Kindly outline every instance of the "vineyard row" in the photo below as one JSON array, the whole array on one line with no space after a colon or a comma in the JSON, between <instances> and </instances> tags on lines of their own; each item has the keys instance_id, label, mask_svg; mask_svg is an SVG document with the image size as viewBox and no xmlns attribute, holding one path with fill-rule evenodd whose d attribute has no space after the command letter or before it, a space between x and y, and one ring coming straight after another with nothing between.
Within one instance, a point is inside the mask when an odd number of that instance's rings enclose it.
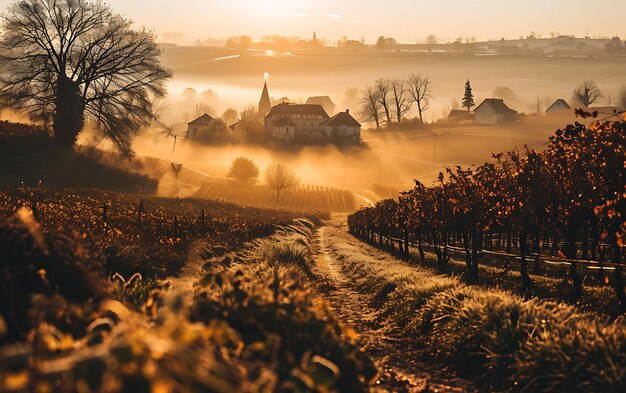
<instances>
[{"instance_id":1,"label":"vineyard row","mask_svg":"<svg viewBox=\"0 0 626 393\"><path fill-rule=\"evenodd\" d=\"M519 260L522 285L525 294L532 291L533 283L529 275L529 263L563 263L568 265L568 275L572 285L571 298L576 302L583 294L583 282L577 267L586 266L599 270L603 276L609 269L613 271L612 280L622 311L626 311L626 297L622 275L626 227L626 121L600 121L588 126L577 123L557 131L543 152L527 148L493 156L493 160L480 166L466 169L459 167L447 169L431 187L417 181L413 190L403 193L396 198L384 200L371 207L363 208L348 217L351 232L362 239L384 246L395 241L404 253L408 255L410 243L416 245L422 258L424 245L432 245L440 272L446 272L450 252L465 253L467 281L473 282L479 279L478 265L486 260L481 255L490 254L502 263L507 259ZM591 114L579 112L583 117Z\"/></svg>"}]
</instances>

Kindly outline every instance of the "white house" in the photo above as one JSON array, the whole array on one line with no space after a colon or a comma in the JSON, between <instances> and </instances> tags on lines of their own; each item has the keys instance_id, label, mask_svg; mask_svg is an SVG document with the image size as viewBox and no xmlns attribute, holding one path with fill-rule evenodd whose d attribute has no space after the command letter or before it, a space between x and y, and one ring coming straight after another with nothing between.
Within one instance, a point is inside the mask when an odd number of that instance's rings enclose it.
<instances>
[{"instance_id":1,"label":"white house","mask_svg":"<svg viewBox=\"0 0 626 393\"><path fill-rule=\"evenodd\" d=\"M546 113L551 113L563 111L572 109L571 108L571 106L563 99L557 99L555 102L546 109Z\"/></svg>"},{"instance_id":2,"label":"white house","mask_svg":"<svg viewBox=\"0 0 626 393\"><path fill-rule=\"evenodd\" d=\"M360 141L361 124L349 114L349 109L344 112L340 112L321 124L324 130L324 134L329 140L346 141L353 141L359 143Z\"/></svg>"},{"instance_id":3,"label":"white house","mask_svg":"<svg viewBox=\"0 0 626 393\"><path fill-rule=\"evenodd\" d=\"M268 134L274 135L273 132L275 123L284 124L283 117L289 120L295 125L294 136L295 139L308 140L314 135L324 133L321 124L330 118L321 105L305 104L298 104L283 103L273 106L265 118L265 128ZM290 129L294 126L290 125Z\"/></svg>"},{"instance_id":4,"label":"white house","mask_svg":"<svg viewBox=\"0 0 626 393\"><path fill-rule=\"evenodd\" d=\"M475 123L480 124L494 124L506 122L513 122L518 120L518 112L509 108L502 99L487 98L475 110Z\"/></svg>"},{"instance_id":5,"label":"white house","mask_svg":"<svg viewBox=\"0 0 626 393\"><path fill-rule=\"evenodd\" d=\"M286 141L291 141L295 137L296 129L296 124L292 120L287 117L283 117L276 121L272 123L272 137L277 140Z\"/></svg>"}]
</instances>

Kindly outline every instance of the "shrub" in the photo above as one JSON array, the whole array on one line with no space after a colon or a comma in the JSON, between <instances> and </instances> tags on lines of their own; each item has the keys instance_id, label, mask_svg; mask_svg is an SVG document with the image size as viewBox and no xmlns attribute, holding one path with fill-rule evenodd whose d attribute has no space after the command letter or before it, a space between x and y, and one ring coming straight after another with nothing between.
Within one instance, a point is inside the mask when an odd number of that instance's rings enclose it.
<instances>
[{"instance_id":1,"label":"shrub","mask_svg":"<svg viewBox=\"0 0 626 393\"><path fill-rule=\"evenodd\" d=\"M260 173L259 169L252 159L242 156L238 156L232 163L227 177L241 182L250 183L255 183Z\"/></svg>"}]
</instances>

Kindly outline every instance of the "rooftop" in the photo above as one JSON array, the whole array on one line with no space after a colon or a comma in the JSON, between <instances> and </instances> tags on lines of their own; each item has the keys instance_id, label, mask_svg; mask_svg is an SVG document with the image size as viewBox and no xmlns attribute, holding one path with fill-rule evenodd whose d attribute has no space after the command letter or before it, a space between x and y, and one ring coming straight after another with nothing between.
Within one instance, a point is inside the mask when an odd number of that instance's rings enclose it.
<instances>
[{"instance_id":1,"label":"rooftop","mask_svg":"<svg viewBox=\"0 0 626 393\"><path fill-rule=\"evenodd\" d=\"M342 126L357 127L361 127L361 125L354 117L350 115L348 111L344 112L340 112L336 114L328 120L321 124L331 126Z\"/></svg>"},{"instance_id":2,"label":"rooftop","mask_svg":"<svg viewBox=\"0 0 626 393\"><path fill-rule=\"evenodd\" d=\"M204 114L196 119L188 123L190 125L207 125L211 123L214 119L209 115L205 113L206 114Z\"/></svg>"},{"instance_id":3,"label":"rooftop","mask_svg":"<svg viewBox=\"0 0 626 393\"><path fill-rule=\"evenodd\" d=\"M299 104L281 103L273 107L267 116L278 115L318 115L324 118L328 119L330 117L328 115L321 105L317 104Z\"/></svg>"},{"instance_id":4,"label":"rooftop","mask_svg":"<svg viewBox=\"0 0 626 393\"><path fill-rule=\"evenodd\" d=\"M514 113L518 112L510 108L506 105L502 99L488 98L483 101L477 108L476 106L475 112L477 112L481 107L485 107L489 106L497 113L501 114Z\"/></svg>"}]
</instances>

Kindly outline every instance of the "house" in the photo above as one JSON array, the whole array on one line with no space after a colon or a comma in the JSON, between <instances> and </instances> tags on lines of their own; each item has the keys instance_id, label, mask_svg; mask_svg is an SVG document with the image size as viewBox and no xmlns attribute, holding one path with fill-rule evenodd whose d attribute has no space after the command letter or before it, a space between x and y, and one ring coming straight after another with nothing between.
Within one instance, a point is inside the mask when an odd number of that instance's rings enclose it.
<instances>
[{"instance_id":1,"label":"house","mask_svg":"<svg viewBox=\"0 0 626 393\"><path fill-rule=\"evenodd\" d=\"M506 122L513 122L518 120L518 112L509 108L502 99L488 98L483 101L475 110L475 118L474 122L478 124L494 124Z\"/></svg>"},{"instance_id":2,"label":"house","mask_svg":"<svg viewBox=\"0 0 626 393\"><path fill-rule=\"evenodd\" d=\"M293 125L289 125L289 132L294 127L293 137L288 139L309 140L317 134L322 134L323 130L321 124L328 120L329 116L321 105L307 104L299 104L281 103L271 108L265 119L265 127L267 134L274 136L274 126L281 128L286 127L284 118L290 120ZM286 133L282 134L279 131L277 135L286 135Z\"/></svg>"},{"instance_id":3,"label":"house","mask_svg":"<svg viewBox=\"0 0 626 393\"><path fill-rule=\"evenodd\" d=\"M475 119L475 113L465 110L452 109L447 117L447 121L453 123L473 123Z\"/></svg>"},{"instance_id":4,"label":"house","mask_svg":"<svg viewBox=\"0 0 626 393\"><path fill-rule=\"evenodd\" d=\"M571 109L570 105L563 99L557 99L554 103L547 108L545 112L548 113L558 112L562 111L569 110Z\"/></svg>"},{"instance_id":5,"label":"house","mask_svg":"<svg viewBox=\"0 0 626 393\"><path fill-rule=\"evenodd\" d=\"M197 140L206 139L210 139L211 127L214 120L211 116L206 113L194 120L188 123L188 127L186 137L188 139L193 139Z\"/></svg>"},{"instance_id":6,"label":"house","mask_svg":"<svg viewBox=\"0 0 626 393\"><path fill-rule=\"evenodd\" d=\"M329 116L332 116L335 112L335 111L336 106L335 105L329 96L313 96L315 97L310 97L307 99L306 104L308 104L321 105Z\"/></svg>"},{"instance_id":7,"label":"house","mask_svg":"<svg viewBox=\"0 0 626 393\"><path fill-rule=\"evenodd\" d=\"M296 129L296 124L292 120L285 116L276 121L272 123L272 138L283 141L291 141L295 137Z\"/></svg>"},{"instance_id":8,"label":"house","mask_svg":"<svg viewBox=\"0 0 626 393\"><path fill-rule=\"evenodd\" d=\"M353 141L359 144L360 140L361 125L355 118L351 116L349 110L344 111L346 112L339 112L326 121L321 124L326 138L337 141Z\"/></svg>"}]
</instances>

